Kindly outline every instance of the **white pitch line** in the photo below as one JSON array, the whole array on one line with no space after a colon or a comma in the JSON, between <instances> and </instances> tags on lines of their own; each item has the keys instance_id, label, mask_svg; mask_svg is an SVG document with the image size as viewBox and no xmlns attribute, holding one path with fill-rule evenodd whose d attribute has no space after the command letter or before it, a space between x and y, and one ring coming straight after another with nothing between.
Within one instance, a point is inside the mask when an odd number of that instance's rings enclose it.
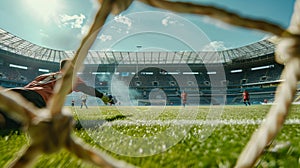
<instances>
[{"instance_id":1,"label":"white pitch line","mask_svg":"<svg viewBox=\"0 0 300 168\"><path fill-rule=\"evenodd\" d=\"M138 120L134 121L122 120L118 120L111 122L107 122L103 125L123 125L127 126L136 125L148 126L157 125L163 126L174 125L212 125L210 126L217 125L257 125L261 124L264 120ZM285 125L290 125L294 124L299 125L300 123L300 119L289 119L285 121Z\"/></svg>"}]
</instances>

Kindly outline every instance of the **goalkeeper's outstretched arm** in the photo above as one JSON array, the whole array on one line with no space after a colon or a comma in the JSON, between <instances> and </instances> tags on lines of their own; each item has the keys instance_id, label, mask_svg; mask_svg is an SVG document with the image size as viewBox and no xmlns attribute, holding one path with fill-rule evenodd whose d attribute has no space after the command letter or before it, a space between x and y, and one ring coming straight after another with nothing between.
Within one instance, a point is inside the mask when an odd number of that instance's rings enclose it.
<instances>
[{"instance_id":1,"label":"goalkeeper's outstretched arm","mask_svg":"<svg viewBox=\"0 0 300 168\"><path fill-rule=\"evenodd\" d=\"M107 95L105 95L101 92L96 89L96 88L89 86L84 83L81 83L76 86L76 90L77 90L91 96L92 96L100 98L105 104L111 103L109 104L114 104L114 102L111 95L105 96Z\"/></svg>"},{"instance_id":2,"label":"goalkeeper's outstretched arm","mask_svg":"<svg viewBox=\"0 0 300 168\"><path fill-rule=\"evenodd\" d=\"M76 90L77 90L91 96L97 97L101 99L102 98L104 94L93 87L89 86L84 83L81 83L76 86Z\"/></svg>"}]
</instances>

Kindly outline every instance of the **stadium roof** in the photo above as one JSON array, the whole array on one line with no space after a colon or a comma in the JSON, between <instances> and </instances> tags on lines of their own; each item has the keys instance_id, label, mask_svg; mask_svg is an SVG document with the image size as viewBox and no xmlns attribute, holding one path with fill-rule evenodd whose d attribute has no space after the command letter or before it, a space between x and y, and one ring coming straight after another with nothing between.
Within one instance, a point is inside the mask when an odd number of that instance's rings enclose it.
<instances>
[{"instance_id":1,"label":"stadium roof","mask_svg":"<svg viewBox=\"0 0 300 168\"><path fill-rule=\"evenodd\" d=\"M180 51L168 52L164 51L160 52L156 51L152 52L149 51L145 52L129 52L107 51L92 51L90 50L85 61L85 64L190 64L213 63L226 63L230 62L235 59L246 59L258 57L274 53L275 45L268 40L262 40L262 41L238 48L220 51L201 51L197 52L191 51ZM76 51L69 51L57 50L36 45L30 42L16 36L4 30L0 29L0 49L4 50L24 56L40 60L55 62L59 62L61 59L68 58L72 57Z\"/></svg>"}]
</instances>

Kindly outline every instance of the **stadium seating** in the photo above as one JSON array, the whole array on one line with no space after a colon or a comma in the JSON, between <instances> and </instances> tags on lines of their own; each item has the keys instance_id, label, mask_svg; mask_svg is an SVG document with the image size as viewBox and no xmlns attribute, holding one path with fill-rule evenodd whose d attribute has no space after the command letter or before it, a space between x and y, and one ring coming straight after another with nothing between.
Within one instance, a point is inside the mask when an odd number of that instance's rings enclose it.
<instances>
[{"instance_id":1,"label":"stadium seating","mask_svg":"<svg viewBox=\"0 0 300 168\"><path fill-rule=\"evenodd\" d=\"M216 73L224 73L224 79L213 78L215 74L208 74L207 67L216 65L193 64L189 65L192 72L198 72L195 74L185 74L181 69L181 65L170 65L169 69L174 69L172 73L158 67L143 65L147 68L139 67L139 72L136 72L136 65L128 65L124 68L117 67L120 72L116 73L116 65L85 65L84 71L78 75L89 84L105 92L111 92L112 79L123 82L129 90L134 90L135 94L130 96L131 99L145 100L149 99L149 94L154 88L162 89L166 95L168 105L181 105L180 92L184 90L187 92L190 98L196 97L200 98L199 102L187 102L191 104L222 104L224 103L221 97L226 97L226 104L241 104L242 99L241 96L243 90L246 89L250 92L252 103L260 103L265 99L272 100L278 83L283 66L276 63L272 56L267 55L266 58L261 57L261 60L254 60L244 61L242 66L237 62L230 62L223 65L224 72L220 72L216 69ZM4 87L19 87L25 85L36 76L46 72L39 71L39 69L46 69L53 72L58 70L58 63L33 59L29 58L5 51L0 50L0 57L1 61L0 68L0 85ZM26 69L10 67L11 64L17 65L22 64ZM253 70L253 67L261 67L265 65L272 65L264 69ZM239 69L242 71L233 73L234 69ZM166 67L169 65L163 65Z\"/></svg>"}]
</instances>

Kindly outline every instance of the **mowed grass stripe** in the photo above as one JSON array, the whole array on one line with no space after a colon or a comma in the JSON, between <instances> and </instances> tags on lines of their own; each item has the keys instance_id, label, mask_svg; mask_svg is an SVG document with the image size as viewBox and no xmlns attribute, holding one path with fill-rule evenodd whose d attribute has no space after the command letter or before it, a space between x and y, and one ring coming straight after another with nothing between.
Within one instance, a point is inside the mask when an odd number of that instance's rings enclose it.
<instances>
[{"instance_id":1,"label":"mowed grass stripe","mask_svg":"<svg viewBox=\"0 0 300 168\"><path fill-rule=\"evenodd\" d=\"M141 120L136 121L118 120L120 121L114 121L108 124L111 125L144 125L151 126L151 125L155 126L159 125L163 126L170 125L213 125L211 124L218 125L255 125L260 124L265 120L166 120L149 120L145 121ZM290 119L285 121L285 124L295 125L299 125L300 123L300 119ZM107 124L109 123L105 123L103 124Z\"/></svg>"}]
</instances>

